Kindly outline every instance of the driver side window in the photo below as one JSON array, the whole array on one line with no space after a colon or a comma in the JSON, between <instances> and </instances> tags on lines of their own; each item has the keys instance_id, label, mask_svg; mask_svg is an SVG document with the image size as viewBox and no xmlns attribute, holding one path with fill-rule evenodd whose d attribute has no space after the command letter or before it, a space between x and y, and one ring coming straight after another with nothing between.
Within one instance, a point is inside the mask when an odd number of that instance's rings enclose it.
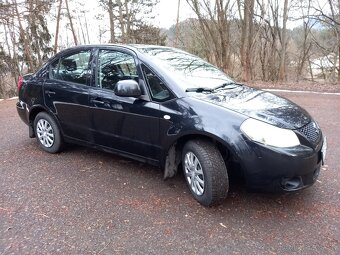
<instances>
[{"instance_id":1,"label":"driver side window","mask_svg":"<svg viewBox=\"0 0 340 255\"><path fill-rule=\"evenodd\" d=\"M67 81L85 85L87 85L87 79L91 73L89 65L90 55L91 57L91 51L87 50L88 51L82 51L59 59L51 64L49 74L49 78L52 79Z\"/></svg>"},{"instance_id":2,"label":"driver side window","mask_svg":"<svg viewBox=\"0 0 340 255\"><path fill-rule=\"evenodd\" d=\"M97 87L102 88L113 90L118 81L124 80L128 80L132 79L138 82L139 78L138 77L136 65L134 59L134 57L126 53L118 51L110 50L100 50L99 52L97 74Z\"/></svg>"},{"instance_id":3,"label":"driver side window","mask_svg":"<svg viewBox=\"0 0 340 255\"><path fill-rule=\"evenodd\" d=\"M156 74L143 64L142 67L143 73L148 85L151 96L154 101L161 102L172 99L173 97L172 93L170 91L163 82Z\"/></svg>"}]
</instances>

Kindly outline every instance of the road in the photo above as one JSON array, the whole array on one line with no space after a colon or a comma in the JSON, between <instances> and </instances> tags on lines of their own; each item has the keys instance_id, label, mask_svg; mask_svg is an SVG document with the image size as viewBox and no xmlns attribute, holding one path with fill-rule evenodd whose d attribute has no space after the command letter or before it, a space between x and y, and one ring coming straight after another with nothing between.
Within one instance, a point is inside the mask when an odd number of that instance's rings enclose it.
<instances>
[{"instance_id":1,"label":"road","mask_svg":"<svg viewBox=\"0 0 340 255\"><path fill-rule=\"evenodd\" d=\"M322 169L319 180L311 188L292 194L272 194L250 193L240 184L232 186L228 197L222 205L214 208L204 208L191 197L181 175L167 181L162 181L162 174L157 168L110 154L78 146L71 146L61 153L54 156L39 150L35 139L28 138L28 129L17 115L15 107L16 100L0 101L0 255L17 254L340 254L340 157L340 96L280 92L280 94L305 107L319 123L328 138L328 151L326 164Z\"/></svg>"}]
</instances>

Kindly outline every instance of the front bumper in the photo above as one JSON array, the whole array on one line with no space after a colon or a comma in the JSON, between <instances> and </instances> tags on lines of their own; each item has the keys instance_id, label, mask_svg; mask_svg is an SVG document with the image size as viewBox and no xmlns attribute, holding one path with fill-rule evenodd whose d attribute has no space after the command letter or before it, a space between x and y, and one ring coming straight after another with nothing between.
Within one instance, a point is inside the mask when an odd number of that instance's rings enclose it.
<instances>
[{"instance_id":1,"label":"front bumper","mask_svg":"<svg viewBox=\"0 0 340 255\"><path fill-rule=\"evenodd\" d=\"M250 190L269 191L273 192L285 191L289 192L303 189L312 185L317 179L324 160L326 144L326 140L322 136L317 145L313 148L302 145L292 148L286 149L269 147L250 141L246 141L247 146L250 153L241 159L241 164L244 170L247 186Z\"/></svg>"}]
</instances>

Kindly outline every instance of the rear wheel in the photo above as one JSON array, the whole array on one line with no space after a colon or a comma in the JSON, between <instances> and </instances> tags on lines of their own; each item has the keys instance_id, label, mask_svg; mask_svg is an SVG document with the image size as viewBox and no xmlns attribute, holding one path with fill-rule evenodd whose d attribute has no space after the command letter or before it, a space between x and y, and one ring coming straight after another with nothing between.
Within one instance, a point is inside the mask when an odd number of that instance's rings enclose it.
<instances>
[{"instance_id":1,"label":"rear wheel","mask_svg":"<svg viewBox=\"0 0 340 255\"><path fill-rule=\"evenodd\" d=\"M62 147L63 143L59 128L54 119L49 115L45 112L39 112L35 118L34 123L34 128L36 137L39 144L42 149L50 153L56 153L60 151Z\"/></svg>"},{"instance_id":2,"label":"rear wheel","mask_svg":"<svg viewBox=\"0 0 340 255\"><path fill-rule=\"evenodd\" d=\"M184 176L191 193L198 202L205 206L221 204L228 194L229 184L227 169L223 159L218 149L210 142L203 140L191 140L185 144L182 153L182 161Z\"/></svg>"}]
</instances>

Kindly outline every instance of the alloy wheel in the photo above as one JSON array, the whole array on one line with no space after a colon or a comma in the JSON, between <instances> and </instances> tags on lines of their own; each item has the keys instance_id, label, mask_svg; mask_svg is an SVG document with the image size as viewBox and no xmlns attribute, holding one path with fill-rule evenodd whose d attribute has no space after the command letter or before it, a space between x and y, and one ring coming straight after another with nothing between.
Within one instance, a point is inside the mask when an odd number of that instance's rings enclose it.
<instances>
[{"instance_id":1,"label":"alloy wheel","mask_svg":"<svg viewBox=\"0 0 340 255\"><path fill-rule=\"evenodd\" d=\"M196 155L192 152L187 152L185 155L184 166L186 179L193 193L194 193L198 196L199 196L203 195L204 191L204 176L202 167Z\"/></svg>"},{"instance_id":2,"label":"alloy wheel","mask_svg":"<svg viewBox=\"0 0 340 255\"><path fill-rule=\"evenodd\" d=\"M54 134L53 129L51 125L48 121L44 119L40 119L37 123L36 127L37 131L37 135L40 142L43 146L48 148L52 147L52 146L54 142Z\"/></svg>"}]
</instances>

